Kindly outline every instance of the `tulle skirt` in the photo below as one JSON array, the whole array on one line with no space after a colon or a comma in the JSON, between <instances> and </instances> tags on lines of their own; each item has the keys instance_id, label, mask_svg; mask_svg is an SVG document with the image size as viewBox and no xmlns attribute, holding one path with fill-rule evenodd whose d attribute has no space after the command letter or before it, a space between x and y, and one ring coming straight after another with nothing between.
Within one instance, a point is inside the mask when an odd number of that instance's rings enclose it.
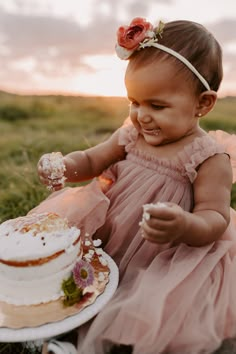
<instances>
[{"instance_id":1,"label":"tulle skirt","mask_svg":"<svg viewBox=\"0 0 236 354\"><path fill-rule=\"evenodd\" d=\"M89 325L79 328L78 354L102 354L107 352L114 342L133 346L133 354L156 354L160 353L183 354L209 354L219 347L223 339L236 336L236 328L236 213L231 208L231 223L220 240L204 247L190 247L184 244L176 246L167 245L155 245L140 238L128 258L126 252L119 262L121 273L121 278L119 286L113 298ZM54 193L31 212L53 211L68 218L71 224L76 225L92 235L104 224L109 207L109 200L101 190L96 180L84 187L70 188Z\"/></svg>"}]
</instances>

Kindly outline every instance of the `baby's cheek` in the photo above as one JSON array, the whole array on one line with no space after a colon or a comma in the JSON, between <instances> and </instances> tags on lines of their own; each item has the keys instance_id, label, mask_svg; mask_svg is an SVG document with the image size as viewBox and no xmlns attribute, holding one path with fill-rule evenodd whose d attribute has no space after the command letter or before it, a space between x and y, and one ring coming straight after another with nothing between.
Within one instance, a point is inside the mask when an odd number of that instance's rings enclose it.
<instances>
[{"instance_id":1,"label":"baby's cheek","mask_svg":"<svg viewBox=\"0 0 236 354\"><path fill-rule=\"evenodd\" d=\"M130 108L129 114L130 118L133 123L136 121L137 121L137 110L134 108Z\"/></svg>"},{"instance_id":2,"label":"baby's cheek","mask_svg":"<svg viewBox=\"0 0 236 354\"><path fill-rule=\"evenodd\" d=\"M132 122L136 130L140 133L141 133L141 130L139 122L138 123L137 119L131 119Z\"/></svg>"}]
</instances>

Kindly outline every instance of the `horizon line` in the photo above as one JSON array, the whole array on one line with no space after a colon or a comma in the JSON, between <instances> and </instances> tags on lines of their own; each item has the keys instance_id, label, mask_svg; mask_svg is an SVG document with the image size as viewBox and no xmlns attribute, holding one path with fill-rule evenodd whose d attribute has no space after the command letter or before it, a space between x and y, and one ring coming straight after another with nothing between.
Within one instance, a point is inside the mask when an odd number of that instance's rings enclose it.
<instances>
[{"instance_id":1,"label":"horizon line","mask_svg":"<svg viewBox=\"0 0 236 354\"><path fill-rule=\"evenodd\" d=\"M7 90L3 88L0 87L0 92L3 93L11 95L24 96L54 96L75 97L84 97L99 98L97 97L106 98L122 98L126 99L128 97L125 95L108 95L87 93L79 92L75 93L75 92L51 90L40 90L36 91L20 90ZM236 98L236 93L234 94L227 94L227 93L224 95L222 94L218 96L218 99L231 98L229 97Z\"/></svg>"}]
</instances>

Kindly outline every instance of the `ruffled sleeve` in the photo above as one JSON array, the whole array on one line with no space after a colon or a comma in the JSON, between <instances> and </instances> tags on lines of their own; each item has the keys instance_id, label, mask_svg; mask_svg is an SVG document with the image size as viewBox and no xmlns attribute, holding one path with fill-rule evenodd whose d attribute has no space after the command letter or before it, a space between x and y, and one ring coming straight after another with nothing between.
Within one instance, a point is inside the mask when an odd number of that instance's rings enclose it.
<instances>
[{"instance_id":1,"label":"ruffled sleeve","mask_svg":"<svg viewBox=\"0 0 236 354\"><path fill-rule=\"evenodd\" d=\"M125 146L125 148L126 152L130 151L130 150L135 144L137 140L138 134L138 133L131 121L129 117L124 121L124 123L119 129L119 145L121 145Z\"/></svg>"},{"instance_id":2,"label":"ruffled sleeve","mask_svg":"<svg viewBox=\"0 0 236 354\"><path fill-rule=\"evenodd\" d=\"M118 140L118 144L124 146L126 152L129 152L132 147L134 146L138 136L138 132L137 131L133 125L129 117L124 121L124 122L122 126L118 129L119 133ZM102 174L99 178L99 182L102 190L104 192L108 191L110 187L116 180L116 168L112 165L102 173Z\"/></svg>"},{"instance_id":3,"label":"ruffled sleeve","mask_svg":"<svg viewBox=\"0 0 236 354\"><path fill-rule=\"evenodd\" d=\"M210 131L209 134L212 137L220 144L224 147L226 153L230 156L230 160L232 168L233 174L233 183L235 183L236 181L236 135L234 134L230 134L221 130L216 130L218 131Z\"/></svg>"},{"instance_id":4,"label":"ruffled sleeve","mask_svg":"<svg viewBox=\"0 0 236 354\"><path fill-rule=\"evenodd\" d=\"M226 152L223 146L216 143L216 141L208 135L207 136L196 138L191 144L187 145L181 153L180 158L182 163L185 167L185 174L189 179L192 184L197 176L197 168L206 160L210 157L216 154Z\"/></svg>"}]
</instances>

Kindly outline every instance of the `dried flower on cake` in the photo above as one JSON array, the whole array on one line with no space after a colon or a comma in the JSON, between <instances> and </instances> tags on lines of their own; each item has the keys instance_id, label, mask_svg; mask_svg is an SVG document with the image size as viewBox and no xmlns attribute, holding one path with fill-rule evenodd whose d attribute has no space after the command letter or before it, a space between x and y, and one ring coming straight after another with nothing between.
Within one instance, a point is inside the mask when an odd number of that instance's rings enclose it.
<instances>
[{"instance_id":1,"label":"dried flower on cake","mask_svg":"<svg viewBox=\"0 0 236 354\"><path fill-rule=\"evenodd\" d=\"M80 301L89 293L87 288L90 286L97 286L97 283L105 282L108 276L109 272L108 264L107 260L103 256L103 249L94 247L101 244L101 240L92 241L87 233L85 236L86 238L84 244L86 246L84 249L83 259L78 260L74 266L72 273L69 279L65 280L62 285L62 289L64 293L64 299L63 301L65 306L72 306ZM100 265L100 269L105 267L108 271L100 271L99 274L96 273L93 265L99 263Z\"/></svg>"},{"instance_id":2,"label":"dried flower on cake","mask_svg":"<svg viewBox=\"0 0 236 354\"><path fill-rule=\"evenodd\" d=\"M76 285L80 288L84 289L89 286L93 284L94 280L94 270L90 263L87 262L83 260L81 260L76 263L74 268L73 271L73 277Z\"/></svg>"},{"instance_id":3,"label":"dried flower on cake","mask_svg":"<svg viewBox=\"0 0 236 354\"><path fill-rule=\"evenodd\" d=\"M62 285L62 289L64 293L64 298L63 302L65 306L71 306L79 302L82 298L84 294L83 295L83 290L87 287L93 284L94 280L94 270L91 264L87 262L84 260L79 260L75 265L73 269L72 274L68 279L63 281Z\"/></svg>"}]
</instances>

